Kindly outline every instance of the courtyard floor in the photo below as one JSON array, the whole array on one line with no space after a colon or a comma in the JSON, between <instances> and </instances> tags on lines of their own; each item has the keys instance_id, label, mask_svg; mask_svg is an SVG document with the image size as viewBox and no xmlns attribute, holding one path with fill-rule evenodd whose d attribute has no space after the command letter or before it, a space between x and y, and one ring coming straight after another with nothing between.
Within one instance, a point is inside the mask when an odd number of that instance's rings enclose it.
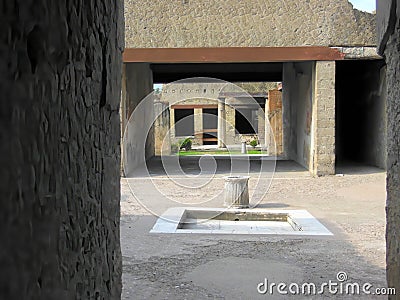
<instances>
[{"instance_id":1,"label":"courtyard floor","mask_svg":"<svg viewBox=\"0 0 400 300\"><path fill-rule=\"evenodd\" d=\"M275 288L273 295L262 295L257 292L257 285L267 279L269 283L315 283L317 287L330 280L337 282L337 273L344 272L348 275L347 283L372 284L371 293L377 288L386 286L385 269L385 172L377 168L357 166L338 168L342 176L311 177L307 171L293 162L279 161L269 190L258 207L272 209L305 209L327 227L335 235L323 237L309 237L258 235L163 234L149 233L158 218L136 201L128 184L136 190L144 189L142 197L157 198L153 191L147 189L146 181L151 180L157 185L162 186L163 193L169 193L171 197L187 197L163 172L159 160L153 159L149 165L151 179L140 176L121 180L121 244L123 259L123 290L122 299L286 299L289 295L280 295ZM385 297L373 295L349 295L331 294L326 290L323 295L312 296L313 299L385 299ZM223 186L223 176L226 170L222 167L216 176L218 184L196 192L196 197L208 197ZM181 168L191 170L195 162L188 157ZM290 298L303 299L305 295L297 295Z\"/></svg>"}]
</instances>

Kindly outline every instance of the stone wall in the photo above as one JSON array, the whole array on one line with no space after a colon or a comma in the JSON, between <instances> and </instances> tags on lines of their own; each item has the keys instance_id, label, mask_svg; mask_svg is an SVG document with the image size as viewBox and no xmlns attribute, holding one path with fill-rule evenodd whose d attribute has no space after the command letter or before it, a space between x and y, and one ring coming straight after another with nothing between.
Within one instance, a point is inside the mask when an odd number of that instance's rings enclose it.
<instances>
[{"instance_id":1,"label":"stone wall","mask_svg":"<svg viewBox=\"0 0 400 300\"><path fill-rule=\"evenodd\" d=\"M284 155L288 158L294 160L305 167L309 169L312 174L317 176L330 175L335 173L335 62L327 61L316 61L318 62L284 63L283 82L283 107Z\"/></svg>"},{"instance_id":2,"label":"stone wall","mask_svg":"<svg viewBox=\"0 0 400 300\"><path fill-rule=\"evenodd\" d=\"M122 75L122 80L125 86L123 93L124 97L122 100L124 107L121 113L125 116L126 123L122 124L124 137L122 147L123 168L124 174L128 176L139 166L144 164L146 160L154 156L155 150L154 127L151 126L154 120L154 102L155 96L151 95L145 101L140 102L153 92L153 87L152 72L148 63L129 63L124 65L124 69Z\"/></svg>"},{"instance_id":3,"label":"stone wall","mask_svg":"<svg viewBox=\"0 0 400 300\"><path fill-rule=\"evenodd\" d=\"M312 170L312 155L311 153L313 105L314 103L313 82L315 63L311 62L303 62L301 63L285 63L284 68L283 95L283 101L284 137L284 146L286 155L308 169Z\"/></svg>"},{"instance_id":4,"label":"stone wall","mask_svg":"<svg viewBox=\"0 0 400 300\"><path fill-rule=\"evenodd\" d=\"M384 55L387 63L387 122L388 129L387 133L388 137L387 166L387 230L386 234L387 244L387 270L388 286L397 288L397 296L392 296L388 299L400 299L400 236L399 232L400 224L400 80L398 71L400 68L400 9L400 1L396 0L388 1L378 0L378 25L379 49L380 53Z\"/></svg>"},{"instance_id":5,"label":"stone wall","mask_svg":"<svg viewBox=\"0 0 400 300\"><path fill-rule=\"evenodd\" d=\"M2 25L0 36L0 92L2 96L0 111L1 160L0 177L0 230L1 234L0 269L0 299L119 299L121 290L121 258L119 238L120 200L119 168L120 164L119 144L120 138L119 102L120 96L121 53L123 49L123 24L122 3L118 1L39 0L35 1L3 1L0 7L0 18Z\"/></svg>"},{"instance_id":6,"label":"stone wall","mask_svg":"<svg viewBox=\"0 0 400 300\"><path fill-rule=\"evenodd\" d=\"M125 0L126 38L126 47L158 48L167 47L179 48L194 47L252 47L267 46L271 47L286 46L306 46L310 45L331 46L376 46L375 25L375 15L355 10L347 0L323 1L319 0L297 1L265 0L242 1L232 0L225 1L217 0L161 0L157 1L149 0Z\"/></svg>"}]
</instances>

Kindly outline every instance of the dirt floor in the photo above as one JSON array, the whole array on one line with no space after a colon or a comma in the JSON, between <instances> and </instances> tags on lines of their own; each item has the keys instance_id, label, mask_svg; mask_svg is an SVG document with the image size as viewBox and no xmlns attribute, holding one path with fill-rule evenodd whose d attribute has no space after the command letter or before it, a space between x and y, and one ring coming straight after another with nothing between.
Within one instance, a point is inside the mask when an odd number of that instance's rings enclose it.
<instances>
[{"instance_id":1,"label":"dirt floor","mask_svg":"<svg viewBox=\"0 0 400 300\"><path fill-rule=\"evenodd\" d=\"M143 202L146 197L152 202L163 201L147 185L149 180L171 198L188 197L188 193L183 193L184 187L178 186L163 173L159 160L153 160L149 165L151 178L138 175L133 178L121 178L121 237L123 260L123 299L305 299L305 295L292 296L279 294L275 289L273 294L262 295L257 292L257 285L266 280L270 283L314 283L317 287L330 280L338 283L337 274L344 271L349 278L344 283L372 284L371 293L377 288L386 286L385 269L385 181L386 175L382 170L369 167L357 166L338 168L338 172L344 175L313 178L303 168L292 162L278 162L277 169L268 192L257 207L272 209L306 209L335 235L324 237L313 237L250 235L160 234L149 233L157 218L134 199L132 192ZM212 184L208 184L205 188L191 191L199 198L206 198L221 191L223 184L222 176L226 173L222 167ZM313 295L311 299L384 299L388 297L373 295L346 295L342 293L332 294L326 289L323 295ZM193 160L184 162L183 169L192 170ZM251 190L254 185L252 176L249 185Z\"/></svg>"}]
</instances>

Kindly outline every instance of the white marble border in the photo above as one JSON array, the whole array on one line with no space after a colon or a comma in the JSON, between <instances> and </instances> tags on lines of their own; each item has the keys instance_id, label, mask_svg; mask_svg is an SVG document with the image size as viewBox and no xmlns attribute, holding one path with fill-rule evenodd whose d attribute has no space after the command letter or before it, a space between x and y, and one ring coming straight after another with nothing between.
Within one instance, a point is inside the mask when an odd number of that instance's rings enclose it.
<instances>
[{"instance_id":1,"label":"white marble border","mask_svg":"<svg viewBox=\"0 0 400 300\"><path fill-rule=\"evenodd\" d=\"M283 210L261 209L254 208L252 209L238 209L210 208L177 207L168 209L157 221L153 228L151 229L150 233L190 233L213 234L242 234L289 235L301 236L305 235L320 236L332 236L333 234L322 224L306 210ZM235 230L231 231L225 230L207 230L185 229L177 229L183 217L186 210L198 211L233 212L246 212L281 213L288 214L291 219L298 225L300 226L302 230L290 232L286 231L278 231L265 233L252 231L240 230Z\"/></svg>"}]
</instances>

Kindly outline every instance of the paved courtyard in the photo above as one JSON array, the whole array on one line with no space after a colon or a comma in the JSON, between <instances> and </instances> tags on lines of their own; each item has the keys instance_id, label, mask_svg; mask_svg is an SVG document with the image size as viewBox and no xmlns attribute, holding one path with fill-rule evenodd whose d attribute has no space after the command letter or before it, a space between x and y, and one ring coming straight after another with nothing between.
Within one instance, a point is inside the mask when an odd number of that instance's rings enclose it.
<instances>
[{"instance_id":1,"label":"paved courtyard","mask_svg":"<svg viewBox=\"0 0 400 300\"><path fill-rule=\"evenodd\" d=\"M386 175L382 170L369 167L357 166L338 168L344 176L311 177L307 171L293 162L280 161L268 192L258 207L272 209L305 209L327 227L335 235L323 237L308 237L257 235L156 234L149 232L158 219L136 201L128 184L138 190L142 187L146 188L146 180L151 180L171 197L189 197L163 173L159 160L153 159L149 165L152 179L139 176L135 178L121 179L121 243L123 258L123 299L287 299L275 290L273 295L262 295L257 292L257 285L267 279L269 283L314 283L318 286L330 280L338 282L336 277L339 272L345 272L349 279L345 282L370 283L374 288L386 286L385 269L385 181ZM216 175L216 183L193 193L199 198L207 198L222 188L225 171L223 163ZM312 298L353 299L384 299L385 297L373 295L349 296L331 294L326 290L323 296L317 295ZM196 163L195 159L185 159L182 168L189 172ZM157 197L153 190L146 190L139 196ZM292 298L304 299L304 294ZM253 183L251 178L249 185L251 191Z\"/></svg>"}]
</instances>

